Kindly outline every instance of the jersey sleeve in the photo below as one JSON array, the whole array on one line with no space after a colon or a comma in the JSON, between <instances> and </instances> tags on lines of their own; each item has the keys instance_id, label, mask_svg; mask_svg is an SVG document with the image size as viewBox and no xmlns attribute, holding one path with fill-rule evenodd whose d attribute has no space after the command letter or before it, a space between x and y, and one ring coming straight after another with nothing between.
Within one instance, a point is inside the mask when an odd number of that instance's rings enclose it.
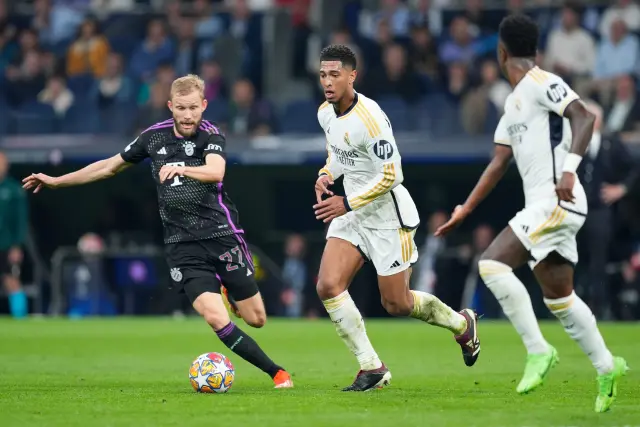
<instances>
[{"instance_id":1,"label":"jersey sleeve","mask_svg":"<svg viewBox=\"0 0 640 427\"><path fill-rule=\"evenodd\" d=\"M569 104L574 101L580 99L577 93L572 90L564 81L563 79L555 75L547 73L549 77L541 83L537 83L536 87L538 102L545 108L555 113L560 116L564 116L564 111Z\"/></svg>"},{"instance_id":2,"label":"jersey sleeve","mask_svg":"<svg viewBox=\"0 0 640 427\"><path fill-rule=\"evenodd\" d=\"M499 122L494 135L494 143L497 144L510 146L511 144L510 139L507 128L506 120L503 115Z\"/></svg>"},{"instance_id":3,"label":"jersey sleeve","mask_svg":"<svg viewBox=\"0 0 640 427\"><path fill-rule=\"evenodd\" d=\"M222 156L226 161L226 141L225 137L221 134L216 133L209 135L203 150L203 159L209 154L216 154Z\"/></svg>"},{"instance_id":4,"label":"jersey sleeve","mask_svg":"<svg viewBox=\"0 0 640 427\"><path fill-rule=\"evenodd\" d=\"M376 175L359 190L345 199L345 205L348 210L357 210L364 207L402 183L403 179L403 173L401 165L401 160L389 120L381 109L374 110L373 114L364 108L357 111L362 117L366 130L361 141L376 171Z\"/></svg>"},{"instance_id":5,"label":"jersey sleeve","mask_svg":"<svg viewBox=\"0 0 640 427\"><path fill-rule=\"evenodd\" d=\"M146 150L145 138L143 134L142 134L126 146L120 154L125 162L135 164L139 163L145 159L149 156L147 149Z\"/></svg>"},{"instance_id":6,"label":"jersey sleeve","mask_svg":"<svg viewBox=\"0 0 640 427\"><path fill-rule=\"evenodd\" d=\"M331 155L331 150L330 145L328 139L326 146L327 152L327 157L325 165L318 171L318 176L327 175L333 180L337 179L343 175L342 167L335 157ZM324 117L324 109L329 107L326 102L319 107L318 113L318 120L320 125L324 132L326 132L326 125Z\"/></svg>"}]
</instances>

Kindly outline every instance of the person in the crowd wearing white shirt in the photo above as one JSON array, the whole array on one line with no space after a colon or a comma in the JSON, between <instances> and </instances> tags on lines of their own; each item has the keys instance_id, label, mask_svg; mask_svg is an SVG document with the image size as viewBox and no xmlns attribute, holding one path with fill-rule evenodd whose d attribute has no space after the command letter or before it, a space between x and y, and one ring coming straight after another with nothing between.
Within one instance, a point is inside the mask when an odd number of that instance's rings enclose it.
<instances>
[{"instance_id":1,"label":"person in the crowd wearing white shirt","mask_svg":"<svg viewBox=\"0 0 640 427\"><path fill-rule=\"evenodd\" d=\"M615 4L609 7L604 13L601 20L599 29L602 37L607 38L610 36L611 28L611 24L616 20L620 19L624 20L628 29L633 32L640 30L640 7L635 0L615 0Z\"/></svg>"},{"instance_id":2,"label":"person in the crowd wearing white shirt","mask_svg":"<svg viewBox=\"0 0 640 427\"><path fill-rule=\"evenodd\" d=\"M584 29L580 27L580 11L575 7L571 5L565 5L562 10L561 26L550 33L545 56L546 68L566 79L570 79L577 76L585 76L590 74L593 69L596 51L593 37Z\"/></svg>"},{"instance_id":3,"label":"person in the crowd wearing white shirt","mask_svg":"<svg viewBox=\"0 0 640 427\"><path fill-rule=\"evenodd\" d=\"M606 132L611 133L628 132L638 130L640 122L640 103L637 98L636 93L636 85L633 77L626 75L622 75L616 79L616 94L612 105L606 116L605 127Z\"/></svg>"}]
</instances>

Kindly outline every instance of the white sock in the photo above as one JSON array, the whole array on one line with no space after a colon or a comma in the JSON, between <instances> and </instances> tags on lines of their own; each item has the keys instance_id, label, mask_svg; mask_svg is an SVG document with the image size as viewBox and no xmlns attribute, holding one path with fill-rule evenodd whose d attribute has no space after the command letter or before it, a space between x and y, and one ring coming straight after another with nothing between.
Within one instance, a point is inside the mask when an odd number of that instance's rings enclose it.
<instances>
[{"instance_id":1,"label":"white sock","mask_svg":"<svg viewBox=\"0 0 640 427\"><path fill-rule=\"evenodd\" d=\"M504 313L518 332L529 354L538 354L547 352L549 347L541 332L532 306L530 297L524 285L515 275L508 265L492 260L480 260L478 264L480 276L499 302Z\"/></svg>"},{"instance_id":2,"label":"white sock","mask_svg":"<svg viewBox=\"0 0 640 427\"><path fill-rule=\"evenodd\" d=\"M414 305L413 310L409 316L427 323L445 328L457 335L463 334L467 327L467 323L465 317L455 311L445 304L435 296L424 292L410 290L413 295Z\"/></svg>"},{"instance_id":3,"label":"white sock","mask_svg":"<svg viewBox=\"0 0 640 427\"><path fill-rule=\"evenodd\" d=\"M587 305L573 291L572 294L566 297L558 299L543 299L549 309L559 320L570 337L577 342L581 349L590 359L598 374L605 374L611 372L614 366L614 361L612 355L606 346L597 326L596 320L593 314Z\"/></svg>"},{"instance_id":4,"label":"white sock","mask_svg":"<svg viewBox=\"0 0 640 427\"><path fill-rule=\"evenodd\" d=\"M362 316L347 290L342 293L334 298L322 301L325 307L336 328L338 334L357 359L360 365L362 370L373 370L383 366L368 338Z\"/></svg>"}]
</instances>

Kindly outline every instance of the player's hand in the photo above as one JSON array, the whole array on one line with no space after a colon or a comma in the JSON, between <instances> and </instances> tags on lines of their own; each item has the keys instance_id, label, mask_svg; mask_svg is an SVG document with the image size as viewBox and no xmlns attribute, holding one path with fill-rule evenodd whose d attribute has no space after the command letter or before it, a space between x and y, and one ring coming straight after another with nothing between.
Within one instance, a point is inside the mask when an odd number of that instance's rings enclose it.
<instances>
[{"instance_id":1,"label":"player's hand","mask_svg":"<svg viewBox=\"0 0 640 427\"><path fill-rule=\"evenodd\" d=\"M605 204L610 205L616 202L626 195L627 191L626 185L619 184L604 184L601 189L600 195L601 199Z\"/></svg>"},{"instance_id":2,"label":"player's hand","mask_svg":"<svg viewBox=\"0 0 640 427\"><path fill-rule=\"evenodd\" d=\"M8 253L7 260L9 264L14 265L21 264L23 260L23 252L21 248L17 247L12 247L9 251Z\"/></svg>"},{"instance_id":3,"label":"player's hand","mask_svg":"<svg viewBox=\"0 0 640 427\"><path fill-rule=\"evenodd\" d=\"M322 195L325 194L332 196L335 194L327 188L335 183L328 175L321 175L317 180L315 186L316 197L319 205L322 201Z\"/></svg>"},{"instance_id":4,"label":"player's hand","mask_svg":"<svg viewBox=\"0 0 640 427\"><path fill-rule=\"evenodd\" d=\"M177 176L184 176L185 170L185 166L168 165L164 165L160 170L159 175L160 183L164 183L166 180L170 180Z\"/></svg>"},{"instance_id":5,"label":"player's hand","mask_svg":"<svg viewBox=\"0 0 640 427\"><path fill-rule=\"evenodd\" d=\"M346 208L344 204L344 197L340 196L333 196L323 201L321 201L317 204L313 206L315 211L316 219L321 220L325 223L327 223L334 219L347 213Z\"/></svg>"},{"instance_id":6,"label":"player's hand","mask_svg":"<svg viewBox=\"0 0 640 427\"><path fill-rule=\"evenodd\" d=\"M37 174L33 174L23 179L23 187L25 190L29 190L33 189L33 193L37 193L44 188L49 188L54 189L58 187L57 177L53 177L40 173Z\"/></svg>"},{"instance_id":7,"label":"player's hand","mask_svg":"<svg viewBox=\"0 0 640 427\"><path fill-rule=\"evenodd\" d=\"M575 174L570 172L563 172L562 176L556 187L556 193L560 201L573 202L575 199L573 194L573 190L575 183Z\"/></svg>"},{"instance_id":8,"label":"player's hand","mask_svg":"<svg viewBox=\"0 0 640 427\"><path fill-rule=\"evenodd\" d=\"M471 212L462 205L458 205L454 210L450 219L444 224L438 228L434 234L436 237L440 237L446 235L459 225L469 214Z\"/></svg>"}]
</instances>

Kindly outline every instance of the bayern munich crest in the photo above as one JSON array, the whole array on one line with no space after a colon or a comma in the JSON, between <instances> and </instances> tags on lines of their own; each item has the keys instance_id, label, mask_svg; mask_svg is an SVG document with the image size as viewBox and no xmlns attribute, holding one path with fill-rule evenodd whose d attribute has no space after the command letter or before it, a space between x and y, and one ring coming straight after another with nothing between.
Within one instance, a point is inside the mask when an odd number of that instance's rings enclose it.
<instances>
[{"instance_id":1,"label":"bayern munich crest","mask_svg":"<svg viewBox=\"0 0 640 427\"><path fill-rule=\"evenodd\" d=\"M194 143L189 141L190 142L186 142L184 147L185 153L188 156L193 156L195 147L195 145Z\"/></svg>"},{"instance_id":2,"label":"bayern munich crest","mask_svg":"<svg viewBox=\"0 0 640 427\"><path fill-rule=\"evenodd\" d=\"M171 278L176 282L180 282L181 281L183 276L181 272L178 268L172 268L170 271Z\"/></svg>"}]
</instances>

